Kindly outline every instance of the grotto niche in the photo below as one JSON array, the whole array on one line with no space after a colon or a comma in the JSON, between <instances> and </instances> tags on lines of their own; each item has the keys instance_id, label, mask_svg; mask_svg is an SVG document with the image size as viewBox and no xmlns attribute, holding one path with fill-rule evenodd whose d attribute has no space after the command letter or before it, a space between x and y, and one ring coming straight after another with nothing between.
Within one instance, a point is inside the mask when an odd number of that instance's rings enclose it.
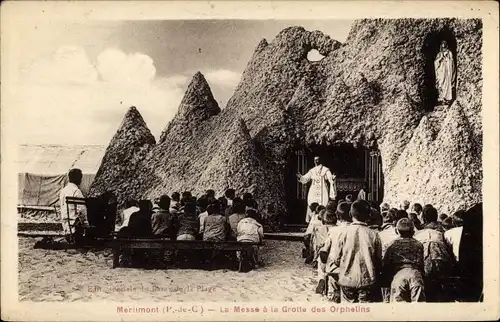
<instances>
[{"instance_id":1,"label":"grotto niche","mask_svg":"<svg viewBox=\"0 0 500 322\"><path fill-rule=\"evenodd\" d=\"M441 105L450 105L456 98L457 61L456 57L457 47L456 39L452 31L448 27L438 31L429 33L424 42L422 50L422 54L425 61L424 74L424 79L422 91L424 110L428 112L433 111L436 106Z\"/></svg>"},{"instance_id":2,"label":"grotto niche","mask_svg":"<svg viewBox=\"0 0 500 322\"><path fill-rule=\"evenodd\" d=\"M367 200L379 203L383 200L383 179L380 153L376 147L355 146L347 143L340 143L332 145L323 144L303 145L297 145L289 151L284 176L284 183L287 213L285 224L292 225L301 225L305 223L305 216L307 209L307 197L311 183L303 184L296 179L296 173L305 174L314 166L314 157L319 156L323 165L328 168L336 177L337 200L343 200L347 195L351 195L355 201L360 190L364 189L367 194Z\"/></svg>"}]
</instances>

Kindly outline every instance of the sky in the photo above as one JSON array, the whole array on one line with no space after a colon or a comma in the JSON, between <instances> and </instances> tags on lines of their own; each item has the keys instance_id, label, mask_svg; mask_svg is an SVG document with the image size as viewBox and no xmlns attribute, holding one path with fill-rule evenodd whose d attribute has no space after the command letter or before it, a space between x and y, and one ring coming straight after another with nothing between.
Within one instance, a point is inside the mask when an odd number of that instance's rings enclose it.
<instances>
[{"instance_id":1,"label":"sky","mask_svg":"<svg viewBox=\"0 0 500 322\"><path fill-rule=\"evenodd\" d=\"M353 20L305 20L297 21L277 20L178 20L136 21L88 21L84 22L52 20L26 23L18 31L15 50L16 63L13 91L18 142L34 144L92 144L107 145L117 129L128 108L133 105L137 107L156 139L175 114L185 91L195 71L200 71L204 74L219 105L223 108L233 93L247 64L260 40L265 37L270 43L279 31L290 26L299 25L309 30L320 30L341 42L345 41Z\"/></svg>"}]
</instances>

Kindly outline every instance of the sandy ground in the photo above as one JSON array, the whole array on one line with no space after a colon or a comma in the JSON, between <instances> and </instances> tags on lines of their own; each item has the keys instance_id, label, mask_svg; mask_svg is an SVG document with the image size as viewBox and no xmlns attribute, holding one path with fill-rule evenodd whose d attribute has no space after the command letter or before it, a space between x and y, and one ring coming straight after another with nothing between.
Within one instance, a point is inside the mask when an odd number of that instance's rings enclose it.
<instances>
[{"instance_id":1,"label":"sandy ground","mask_svg":"<svg viewBox=\"0 0 500 322\"><path fill-rule=\"evenodd\" d=\"M33 249L36 238L19 238L19 300L44 301L93 301L97 300L120 301L262 301L274 300L279 301L324 301L319 295L314 294L316 281L314 269L303 264L301 257L302 242L268 240L260 251L264 266L245 274L225 269L210 271L199 269L154 269L120 268L112 269L112 257L110 249L83 252L78 250L53 250Z\"/></svg>"}]
</instances>

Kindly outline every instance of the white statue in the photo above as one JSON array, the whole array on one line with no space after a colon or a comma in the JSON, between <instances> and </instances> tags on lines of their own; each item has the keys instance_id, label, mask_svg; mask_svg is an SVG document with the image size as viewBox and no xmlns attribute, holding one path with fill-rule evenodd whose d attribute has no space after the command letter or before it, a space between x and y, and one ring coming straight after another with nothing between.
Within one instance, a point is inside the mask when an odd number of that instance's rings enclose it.
<instances>
[{"instance_id":1,"label":"white statue","mask_svg":"<svg viewBox=\"0 0 500 322\"><path fill-rule=\"evenodd\" d=\"M446 41L443 41L440 46L440 50L436 57L434 64L435 69L436 83L436 87L438 94L438 102L448 104L452 101L453 97L453 89L455 85L456 72L452 53L449 49Z\"/></svg>"},{"instance_id":2,"label":"white statue","mask_svg":"<svg viewBox=\"0 0 500 322\"><path fill-rule=\"evenodd\" d=\"M306 214L306 222L309 222L312 214L309 206L316 201L320 205L326 206L330 198L331 199L335 199L336 195L336 190L335 177L328 168L322 165L319 156L314 158L315 167L309 170L306 175L297 174L297 177L302 184L306 184L310 181L312 181L308 194L307 203L308 201L308 206ZM326 182L327 180L330 184L330 190L329 192Z\"/></svg>"}]
</instances>

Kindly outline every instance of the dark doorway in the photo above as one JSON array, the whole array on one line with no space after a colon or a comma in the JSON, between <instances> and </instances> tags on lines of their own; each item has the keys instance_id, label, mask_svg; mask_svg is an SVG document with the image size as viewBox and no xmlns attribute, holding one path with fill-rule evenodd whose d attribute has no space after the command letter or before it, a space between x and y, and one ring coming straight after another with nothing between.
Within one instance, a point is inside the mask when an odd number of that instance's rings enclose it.
<instances>
[{"instance_id":1,"label":"dark doorway","mask_svg":"<svg viewBox=\"0 0 500 322\"><path fill-rule=\"evenodd\" d=\"M336 175L337 195L337 200L342 200L350 193L355 200L360 190L363 186L369 199L380 203L383 198L383 181L381 167L380 156L377 151L372 151L363 147L355 147L350 144L340 144L332 146L324 145L298 146L292 151L288 157L288 161L284 179L285 193L287 205L287 217L286 224L305 224L304 220L307 207L307 197L310 184L305 184L299 183L296 177L296 173L306 174L314 165L314 156L318 156L322 159L322 164L327 167Z\"/></svg>"},{"instance_id":2,"label":"dark doorway","mask_svg":"<svg viewBox=\"0 0 500 322\"><path fill-rule=\"evenodd\" d=\"M440 29L442 30L432 32L425 38L422 50L422 55L424 59L424 81L421 88L421 93L423 100L424 110L427 112L432 112L437 104L438 94L435 83L436 79L434 63L436 57L440 49L441 42L446 41L451 52L452 52L456 75L458 75L456 54L457 52L457 44L455 36L451 29L447 28ZM453 101L456 96L456 85L453 91Z\"/></svg>"}]
</instances>

